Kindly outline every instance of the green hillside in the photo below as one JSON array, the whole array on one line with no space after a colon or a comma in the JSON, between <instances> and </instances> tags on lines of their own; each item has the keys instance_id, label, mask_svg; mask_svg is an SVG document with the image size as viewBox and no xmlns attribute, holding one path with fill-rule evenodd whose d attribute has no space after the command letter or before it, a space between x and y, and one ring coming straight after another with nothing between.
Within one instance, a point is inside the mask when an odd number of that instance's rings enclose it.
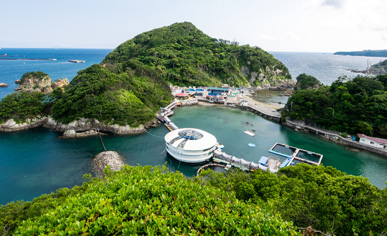
<instances>
[{"instance_id":1,"label":"green hillside","mask_svg":"<svg viewBox=\"0 0 387 236\"><path fill-rule=\"evenodd\" d=\"M352 79L344 77L340 78L333 82L331 86L323 86L315 90L297 90L289 99L282 113L283 118L288 117L293 120L303 120L309 125L321 127L327 129L354 134L361 133L372 136L387 138L387 75L379 75L375 77L358 76Z\"/></svg>"},{"instance_id":2,"label":"green hillside","mask_svg":"<svg viewBox=\"0 0 387 236\"><path fill-rule=\"evenodd\" d=\"M177 23L170 26L157 29L141 34L120 45L103 60L101 64L95 65L80 72L72 81L63 94L57 93L52 108L54 119L67 123L79 118L94 118L112 124L130 125L135 127L150 121L158 109L168 104L172 99L169 88L169 84L190 86L231 84L235 86L250 85L248 77L253 85L259 85L263 83L278 83L278 81L291 79L287 68L270 54L259 48L246 46L238 46L238 44L212 38L203 33L190 23ZM262 81L251 79L251 75L257 77L260 72Z\"/></svg>"},{"instance_id":3,"label":"green hillside","mask_svg":"<svg viewBox=\"0 0 387 236\"><path fill-rule=\"evenodd\" d=\"M157 110L171 102L172 97L169 84L189 86L218 86L224 84L228 84L232 86L243 86L276 85L289 82L291 77L287 68L270 54L259 48L246 45L240 46L235 42L212 38L206 35L192 24L185 22L145 32L120 45L101 62L77 73L78 74L64 90L56 90L50 95L44 98L48 107L52 107L50 115L56 120L66 124L80 118L96 119L107 124L129 125L135 127L146 124L154 118ZM0 112L0 122L12 117L8 113L3 116ZM23 116L17 118L23 121Z\"/></svg>"},{"instance_id":4,"label":"green hillside","mask_svg":"<svg viewBox=\"0 0 387 236\"><path fill-rule=\"evenodd\" d=\"M134 71L152 69L156 76L161 77L170 83L177 85L194 85L198 86L205 85L216 85L227 84L235 86L256 86L265 83L276 83L279 79L287 80L291 79L288 69L279 61L270 54L257 47L251 47L247 45L240 46L235 42L212 38L205 34L189 22L175 24L146 32L137 36L130 40L120 45L103 60L102 64L113 67L119 71ZM258 75L261 73L265 75L265 79L259 80Z\"/></svg>"}]
</instances>

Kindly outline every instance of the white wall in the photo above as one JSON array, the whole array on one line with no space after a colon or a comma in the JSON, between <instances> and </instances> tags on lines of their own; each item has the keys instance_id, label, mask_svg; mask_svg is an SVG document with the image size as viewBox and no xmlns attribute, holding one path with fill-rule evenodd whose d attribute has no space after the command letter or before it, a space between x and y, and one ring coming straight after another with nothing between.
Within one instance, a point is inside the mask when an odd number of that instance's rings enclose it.
<instances>
[{"instance_id":1,"label":"white wall","mask_svg":"<svg viewBox=\"0 0 387 236\"><path fill-rule=\"evenodd\" d=\"M381 148L387 148L386 145L375 142L366 138L361 138L359 142L362 143L376 147Z\"/></svg>"}]
</instances>

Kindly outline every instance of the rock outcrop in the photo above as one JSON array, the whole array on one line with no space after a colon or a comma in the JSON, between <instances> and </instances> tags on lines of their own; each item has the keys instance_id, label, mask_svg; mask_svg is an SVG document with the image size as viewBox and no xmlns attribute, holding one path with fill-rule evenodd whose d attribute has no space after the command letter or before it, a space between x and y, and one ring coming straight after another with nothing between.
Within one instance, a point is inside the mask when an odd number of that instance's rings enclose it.
<instances>
[{"instance_id":1,"label":"rock outcrop","mask_svg":"<svg viewBox=\"0 0 387 236\"><path fill-rule=\"evenodd\" d=\"M110 133L124 135L128 135L145 133L147 128L153 127L157 127L159 124L156 118L150 122L145 125L140 125L139 127L121 126L117 124L106 124L93 119L86 119L82 118L76 121L71 122L68 124L64 124L60 122L55 121L52 117L38 117L33 119L27 119L24 123L19 123L12 119L7 120L4 124L0 124L0 132L9 132L29 129L38 127L42 126L50 129L54 131L63 133L63 138L74 138L85 137L89 136L98 135L98 131L105 133Z\"/></svg>"},{"instance_id":2,"label":"rock outcrop","mask_svg":"<svg viewBox=\"0 0 387 236\"><path fill-rule=\"evenodd\" d=\"M154 120L146 125L141 125L138 127L130 127L129 125L121 126L117 124L109 125L94 119L88 119L82 118L78 120L71 122L68 124L64 124L56 121L49 117L43 127L49 128L55 131L59 132L71 132L67 133L67 137L73 136L73 131L79 133L87 131L96 130L109 133L120 134L138 134L146 132L146 128L149 128L157 120ZM92 131L89 135L89 137L92 133ZM94 133L95 135L99 133ZM74 130L70 131L69 130Z\"/></svg>"},{"instance_id":3,"label":"rock outcrop","mask_svg":"<svg viewBox=\"0 0 387 236\"><path fill-rule=\"evenodd\" d=\"M8 84L4 83L0 83L0 87L8 87Z\"/></svg>"},{"instance_id":4,"label":"rock outcrop","mask_svg":"<svg viewBox=\"0 0 387 236\"><path fill-rule=\"evenodd\" d=\"M118 171L122 168L121 167L125 165L124 159L116 152L114 151L105 151L96 155L96 156L93 161L93 165L95 169L96 174L100 177L103 177L103 173L106 167L108 166L110 167L112 171Z\"/></svg>"},{"instance_id":5,"label":"rock outcrop","mask_svg":"<svg viewBox=\"0 0 387 236\"><path fill-rule=\"evenodd\" d=\"M75 130L71 129L70 130L66 130L61 137L64 138L80 138L85 137L98 135L99 133L98 131L94 130L90 130L82 132L76 132ZM104 135L106 134L102 133L100 133Z\"/></svg>"},{"instance_id":6,"label":"rock outcrop","mask_svg":"<svg viewBox=\"0 0 387 236\"><path fill-rule=\"evenodd\" d=\"M62 88L62 90L65 86L69 85L69 81L66 77L65 79L59 79L53 82L53 84L51 86L54 91L57 88Z\"/></svg>"},{"instance_id":7,"label":"rock outcrop","mask_svg":"<svg viewBox=\"0 0 387 236\"><path fill-rule=\"evenodd\" d=\"M17 123L14 119L10 119L6 122L5 123L0 125L0 132L10 132L24 130L32 128L35 128L43 125L47 122L48 118L46 117L41 117L37 118L31 119L26 119L26 121L22 123Z\"/></svg>"},{"instance_id":8,"label":"rock outcrop","mask_svg":"<svg viewBox=\"0 0 387 236\"><path fill-rule=\"evenodd\" d=\"M47 90L48 87L51 87L52 81L49 75L43 72L29 72L24 74L20 80L18 88L15 89L15 91L21 91L19 92L25 91L29 91L27 92L33 91L44 92L42 91Z\"/></svg>"},{"instance_id":9,"label":"rock outcrop","mask_svg":"<svg viewBox=\"0 0 387 236\"><path fill-rule=\"evenodd\" d=\"M68 79L59 79L52 83L52 80L49 75L43 72L29 72L24 74L20 80L14 82L20 85L14 90L19 92L26 91L30 92L33 91L41 92L46 94L51 93L52 93L54 89L59 88L63 88L63 87L68 85L69 83Z\"/></svg>"}]
</instances>

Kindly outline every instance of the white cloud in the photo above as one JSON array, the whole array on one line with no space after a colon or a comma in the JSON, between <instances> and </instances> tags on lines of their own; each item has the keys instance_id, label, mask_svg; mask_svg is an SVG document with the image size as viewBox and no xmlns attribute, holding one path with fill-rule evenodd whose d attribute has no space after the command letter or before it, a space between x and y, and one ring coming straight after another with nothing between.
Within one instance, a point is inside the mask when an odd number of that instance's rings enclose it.
<instances>
[{"instance_id":1,"label":"white cloud","mask_svg":"<svg viewBox=\"0 0 387 236\"><path fill-rule=\"evenodd\" d=\"M344 4L344 0L323 0L323 2L321 4L324 6L328 6L336 8L342 8Z\"/></svg>"}]
</instances>

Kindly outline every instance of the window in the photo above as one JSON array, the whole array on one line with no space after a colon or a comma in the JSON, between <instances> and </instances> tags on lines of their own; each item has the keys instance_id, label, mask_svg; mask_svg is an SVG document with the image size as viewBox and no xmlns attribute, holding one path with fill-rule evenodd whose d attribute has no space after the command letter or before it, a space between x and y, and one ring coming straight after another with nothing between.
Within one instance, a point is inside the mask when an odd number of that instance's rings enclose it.
<instances>
[{"instance_id":1,"label":"window","mask_svg":"<svg viewBox=\"0 0 387 236\"><path fill-rule=\"evenodd\" d=\"M374 142L372 141L370 141L370 144L374 144Z\"/></svg>"}]
</instances>

